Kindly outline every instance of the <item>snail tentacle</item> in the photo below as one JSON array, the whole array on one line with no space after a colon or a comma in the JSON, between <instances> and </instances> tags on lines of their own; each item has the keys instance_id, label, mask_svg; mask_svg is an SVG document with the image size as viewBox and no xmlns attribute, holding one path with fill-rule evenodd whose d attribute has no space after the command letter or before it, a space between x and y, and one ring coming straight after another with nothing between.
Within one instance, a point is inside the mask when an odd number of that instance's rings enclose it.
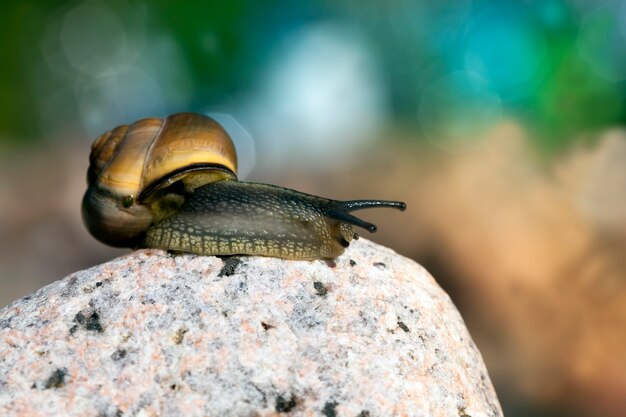
<instances>
[{"instance_id":1,"label":"snail tentacle","mask_svg":"<svg viewBox=\"0 0 626 417\"><path fill-rule=\"evenodd\" d=\"M376 200L350 200L348 201L340 201L339 204L344 210L349 212L363 209L372 208L376 208L385 207L394 208L402 211L406 210L406 203L398 201Z\"/></svg>"},{"instance_id":2,"label":"snail tentacle","mask_svg":"<svg viewBox=\"0 0 626 417\"><path fill-rule=\"evenodd\" d=\"M377 226L371 223L365 221L344 211L332 210L326 213L327 216L343 222L345 222L362 228L367 230L371 233L375 233L377 230Z\"/></svg>"}]
</instances>

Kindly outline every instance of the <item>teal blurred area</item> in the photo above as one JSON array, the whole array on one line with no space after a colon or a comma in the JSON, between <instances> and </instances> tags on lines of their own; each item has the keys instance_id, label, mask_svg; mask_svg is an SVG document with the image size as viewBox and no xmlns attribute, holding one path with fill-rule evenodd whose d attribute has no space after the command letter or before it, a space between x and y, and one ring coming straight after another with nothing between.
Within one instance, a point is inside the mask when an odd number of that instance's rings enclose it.
<instances>
[{"instance_id":1,"label":"teal blurred area","mask_svg":"<svg viewBox=\"0 0 626 417\"><path fill-rule=\"evenodd\" d=\"M287 102L302 106L321 106L324 99L336 106L348 99L361 120L376 117L372 124L413 126L421 131L420 139L456 140L468 131L479 131L503 118L512 117L535 132L537 146L548 151L561 150L584 133L626 120L625 100L626 58L626 5L621 1L561 0L530 1L462 0L451 2L377 1L278 1L269 6L261 2L85 1L27 1L3 1L0 19L3 64L0 69L0 141L11 145L41 140L71 131L94 136L114 124L181 110L204 110L212 106L250 119L289 115ZM350 78L344 93L332 83L341 83ZM336 65L343 65L343 75L330 70ZM319 84L306 87L296 87L302 82ZM322 94L337 94L334 101ZM268 105L270 114L260 114Z\"/></svg>"},{"instance_id":2,"label":"teal blurred area","mask_svg":"<svg viewBox=\"0 0 626 417\"><path fill-rule=\"evenodd\" d=\"M519 0L391 1L359 0L245 1L103 0L4 0L0 10L0 307L78 269L86 268L126 252L101 245L88 235L81 221L80 208L90 145L102 132L137 119L187 111L209 114L224 126L237 145L240 178L277 184L337 199L379 198L407 200L406 213L366 212L364 217L378 224L379 232L369 237L424 265L453 297L482 353L507 416L622 416L626 407L626 86L626 1L617 0Z\"/></svg>"}]
</instances>

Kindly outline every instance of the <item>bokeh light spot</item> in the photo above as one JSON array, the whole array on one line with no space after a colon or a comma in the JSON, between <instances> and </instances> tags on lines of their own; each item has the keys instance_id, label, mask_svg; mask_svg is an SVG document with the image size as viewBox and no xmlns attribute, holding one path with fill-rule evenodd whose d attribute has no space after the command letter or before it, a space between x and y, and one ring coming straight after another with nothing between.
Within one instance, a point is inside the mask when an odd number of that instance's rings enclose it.
<instances>
[{"instance_id":1,"label":"bokeh light spot","mask_svg":"<svg viewBox=\"0 0 626 417\"><path fill-rule=\"evenodd\" d=\"M503 5L490 9L479 16L472 25L468 36L465 60L465 70L481 75L493 85L503 99L516 99L532 93L533 87L538 83L539 71L541 64L546 52L546 46L542 31L532 25L525 10L511 5Z\"/></svg>"},{"instance_id":2,"label":"bokeh light spot","mask_svg":"<svg viewBox=\"0 0 626 417\"><path fill-rule=\"evenodd\" d=\"M245 180L253 169L256 163L256 158L255 143L253 138L244 126L234 117L227 113L209 111L204 113L218 122L227 132L231 138L235 146L238 162L237 175L240 180Z\"/></svg>"},{"instance_id":3,"label":"bokeh light spot","mask_svg":"<svg viewBox=\"0 0 626 417\"><path fill-rule=\"evenodd\" d=\"M60 34L61 45L69 62L77 69L91 75L103 75L118 67L128 53L127 35L124 26L116 14L104 6L94 2L85 2L80 4L66 14Z\"/></svg>"},{"instance_id":4,"label":"bokeh light spot","mask_svg":"<svg viewBox=\"0 0 626 417\"><path fill-rule=\"evenodd\" d=\"M388 114L384 90L377 67L366 42L354 31L338 23L324 23L309 26L290 38L288 43L278 53L265 78L259 94L253 99L250 111L254 126L263 145L260 149L265 153L258 158L269 166L290 161L302 164L330 164L355 154L354 149L364 142L373 138L380 130Z\"/></svg>"},{"instance_id":5,"label":"bokeh light spot","mask_svg":"<svg viewBox=\"0 0 626 417\"><path fill-rule=\"evenodd\" d=\"M581 26L577 43L580 53L587 61L593 70L599 75L611 81L621 81L626 79L626 39L624 35L626 23L625 6L619 7L619 1L618 5L608 4L595 9L586 16Z\"/></svg>"},{"instance_id":6,"label":"bokeh light spot","mask_svg":"<svg viewBox=\"0 0 626 417\"><path fill-rule=\"evenodd\" d=\"M94 137L110 129L114 126L126 123L131 123L138 119L146 117L164 115L165 111L165 100L160 86L151 75L137 67L129 67L121 71L100 77L88 87L82 90L79 101L84 124L90 136Z\"/></svg>"},{"instance_id":7,"label":"bokeh light spot","mask_svg":"<svg viewBox=\"0 0 626 417\"><path fill-rule=\"evenodd\" d=\"M442 78L426 88L422 96L418 112L418 120L424 132L430 141L441 147L452 150L459 147L463 148L479 142L475 137L485 131L500 119L501 113L501 101L498 95L490 89L485 80L477 74L466 72L456 72Z\"/></svg>"}]
</instances>

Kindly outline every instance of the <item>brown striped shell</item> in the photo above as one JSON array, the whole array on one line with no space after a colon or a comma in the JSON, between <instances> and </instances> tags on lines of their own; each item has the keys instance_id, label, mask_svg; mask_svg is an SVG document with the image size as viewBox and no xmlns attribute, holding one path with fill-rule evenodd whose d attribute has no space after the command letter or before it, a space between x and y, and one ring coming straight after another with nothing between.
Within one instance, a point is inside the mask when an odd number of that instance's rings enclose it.
<instances>
[{"instance_id":1,"label":"brown striped shell","mask_svg":"<svg viewBox=\"0 0 626 417\"><path fill-rule=\"evenodd\" d=\"M210 182L226 179L236 179L237 160L234 145L225 130L214 120L204 115L192 113L180 113L162 119L156 118L143 119L129 125L121 125L102 135L93 143L90 156L90 165L87 176L88 188L83 200L83 219L90 232L100 241L115 246L131 246L161 214L163 205L158 200L171 197L174 184L178 193L183 190L187 191Z\"/></svg>"}]
</instances>

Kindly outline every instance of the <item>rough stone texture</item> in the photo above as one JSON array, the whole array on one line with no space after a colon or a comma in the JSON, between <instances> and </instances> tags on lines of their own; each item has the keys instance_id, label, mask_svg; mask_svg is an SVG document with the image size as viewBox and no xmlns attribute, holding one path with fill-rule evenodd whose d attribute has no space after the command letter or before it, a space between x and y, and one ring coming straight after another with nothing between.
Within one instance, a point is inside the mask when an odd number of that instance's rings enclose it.
<instances>
[{"instance_id":1,"label":"rough stone texture","mask_svg":"<svg viewBox=\"0 0 626 417\"><path fill-rule=\"evenodd\" d=\"M169 254L156 250L139 251L64 278L0 310L0 416L279 416L452 416L457 417L502 416L502 412L482 360L452 302L421 266L373 243L360 238L335 262L298 262L256 257L219 258Z\"/></svg>"}]
</instances>

